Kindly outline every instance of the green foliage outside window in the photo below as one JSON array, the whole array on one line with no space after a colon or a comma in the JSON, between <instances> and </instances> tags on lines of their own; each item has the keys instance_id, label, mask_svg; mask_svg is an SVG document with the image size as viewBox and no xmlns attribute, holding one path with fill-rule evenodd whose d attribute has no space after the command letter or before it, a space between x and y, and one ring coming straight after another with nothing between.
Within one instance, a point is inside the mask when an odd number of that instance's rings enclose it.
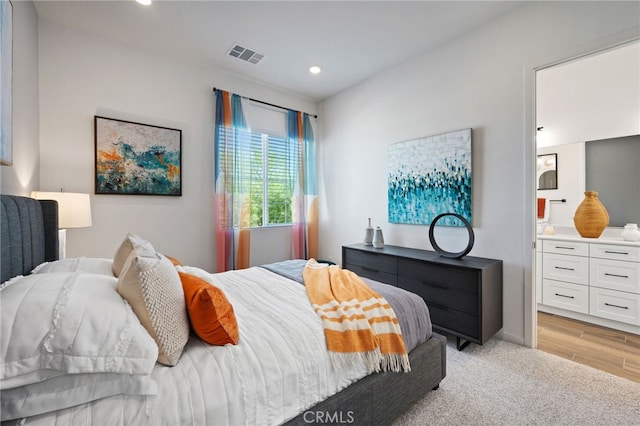
<instances>
[{"instance_id":1,"label":"green foliage outside window","mask_svg":"<svg viewBox=\"0 0 640 426\"><path fill-rule=\"evenodd\" d=\"M296 162L290 160L297 157L294 146L293 154L286 138L280 138L264 134L254 133L251 139L251 168L250 197L251 205L250 226L254 227L286 224L290 224L292 220L291 207L292 190L293 186L292 178L296 172L290 168L298 166Z\"/></svg>"}]
</instances>

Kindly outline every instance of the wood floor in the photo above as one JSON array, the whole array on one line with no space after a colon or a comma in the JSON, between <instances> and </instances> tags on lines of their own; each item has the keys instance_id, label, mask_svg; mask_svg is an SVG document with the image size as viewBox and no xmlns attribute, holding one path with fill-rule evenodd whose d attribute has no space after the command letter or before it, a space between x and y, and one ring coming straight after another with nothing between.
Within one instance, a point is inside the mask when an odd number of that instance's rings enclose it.
<instances>
[{"instance_id":1,"label":"wood floor","mask_svg":"<svg viewBox=\"0 0 640 426\"><path fill-rule=\"evenodd\" d=\"M538 312L538 349L601 370L640 383L640 336L563 317L542 312Z\"/></svg>"}]
</instances>

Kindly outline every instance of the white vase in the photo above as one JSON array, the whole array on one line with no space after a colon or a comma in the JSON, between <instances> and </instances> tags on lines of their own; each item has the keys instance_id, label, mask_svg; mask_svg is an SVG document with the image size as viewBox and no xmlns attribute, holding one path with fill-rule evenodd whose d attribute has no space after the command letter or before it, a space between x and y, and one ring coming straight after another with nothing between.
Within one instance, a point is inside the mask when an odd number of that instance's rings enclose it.
<instances>
[{"instance_id":1,"label":"white vase","mask_svg":"<svg viewBox=\"0 0 640 426\"><path fill-rule=\"evenodd\" d=\"M374 230L372 227L371 222L371 218L368 218L368 225L366 229L366 231L364 243L366 245L372 245L374 234Z\"/></svg>"},{"instance_id":2,"label":"white vase","mask_svg":"<svg viewBox=\"0 0 640 426\"><path fill-rule=\"evenodd\" d=\"M627 223L621 233L621 237L626 241L630 241L635 242L640 241L640 231L637 224L633 223Z\"/></svg>"},{"instance_id":3,"label":"white vase","mask_svg":"<svg viewBox=\"0 0 640 426\"><path fill-rule=\"evenodd\" d=\"M384 241L382 231L380 227L378 226L375 230L373 238L372 244L374 248L382 248L384 245Z\"/></svg>"}]
</instances>

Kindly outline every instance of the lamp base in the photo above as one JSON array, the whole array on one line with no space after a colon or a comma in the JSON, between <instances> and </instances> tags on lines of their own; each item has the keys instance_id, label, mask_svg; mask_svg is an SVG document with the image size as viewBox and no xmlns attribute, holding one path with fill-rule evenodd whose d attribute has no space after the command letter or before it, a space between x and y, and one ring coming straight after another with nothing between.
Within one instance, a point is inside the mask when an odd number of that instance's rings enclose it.
<instances>
[{"instance_id":1,"label":"lamp base","mask_svg":"<svg viewBox=\"0 0 640 426\"><path fill-rule=\"evenodd\" d=\"M65 259L66 257L66 229L59 229L59 259Z\"/></svg>"}]
</instances>

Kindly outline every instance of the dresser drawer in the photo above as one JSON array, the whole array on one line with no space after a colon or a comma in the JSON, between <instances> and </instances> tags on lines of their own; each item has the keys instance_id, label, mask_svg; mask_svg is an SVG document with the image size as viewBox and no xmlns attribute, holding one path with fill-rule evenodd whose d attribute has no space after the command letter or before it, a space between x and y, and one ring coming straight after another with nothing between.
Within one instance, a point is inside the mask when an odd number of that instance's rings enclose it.
<instances>
[{"instance_id":1,"label":"dresser drawer","mask_svg":"<svg viewBox=\"0 0 640 426\"><path fill-rule=\"evenodd\" d=\"M390 256L381 254L366 252L358 250L346 249L344 253L344 268L352 271L358 275L372 279L380 282L397 285L397 258Z\"/></svg>"},{"instance_id":2,"label":"dresser drawer","mask_svg":"<svg viewBox=\"0 0 640 426\"><path fill-rule=\"evenodd\" d=\"M543 253L551 253L564 254L578 256L589 256L589 244L584 242L570 241L565 241L543 240Z\"/></svg>"},{"instance_id":3,"label":"dresser drawer","mask_svg":"<svg viewBox=\"0 0 640 426\"><path fill-rule=\"evenodd\" d=\"M397 258L391 256L364 251L347 249L345 252L345 262L348 263L372 269L376 271L389 273L392 274L397 274Z\"/></svg>"},{"instance_id":4,"label":"dresser drawer","mask_svg":"<svg viewBox=\"0 0 640 426\"><path fill-rule=\"evenodd\" d=\"M398 268L399 282L403 282L407 279L414 280L435 288L449 289L476 294L479 292L479 284L480 276L478 270L465 269L444 264L427 263L406 259L398 259Z\"/></svg>"},{"instance_id":5,"label":"dresser drawer","mask_svg":"<svg viewBox=\"0 0 640 426\"><path fill-rule=\"evenodd\" d=\"M383 283L390 284L396 286L397 284L397 275L384 272L378 270L374 268L352 264L347 263L344 268L353 272L359 276L364 277Z\"/></svg>"},{"instance_id":6,"label":"dresser drawer","mask_svg":"<svg viewBox=\"0 0 640 426\"><path fill-rule=\"evenodd\" d=\"M592 258L590 261L590 286L615 290L623 291L631 293L640 294L640 263L604 259Z\"/></svg>"},{"instance_id":7,"label":"dresser drawer","mask_svg":"<svg viewBox=\"0 0 640 426\"><path fill-rule=\"evenodd\" d=\"M592 244L590 246L590 256L593 258L597 258L628 261L635 262L640 262L640 247L631 246L600 244Z\"/></svg>"},{"instance_id":8,"label":"dresser drawer","mask_svg":"<svg viewBox=\"0 0 640 426\"><path fill-rule=\"evenodd\" d=\"M572 256L550 253L543 253L543 278L560 281L564 281L584 285L588 285L589 281L589 257Z\"/></svg>"},{"instance_id":9,"label":"dresser drawer","mask_svg":"<svg viewBox=\"0 0 640 426\"><path fill-rule=\"evenodd\" d=\"M454 309L477 317L479 314L479 294L463 291L453 286L436 284L431 282L427 279L422 280L400 276L398 278L398 286L422 297L426 302L438 305L442 307Z\"/></svg>"},{"instance_id":10,"label":"dresser drawer","mask_svg":"<svg viewBox=\"0 0 640 426\"><path fill-rule=\"evenodd\" d=\"M466 338L468 338L477 343L482 343L480 340L480 323L477 317L442 306L427 302L432 323L434 328L444 330L448 332L452 332L458 335L462 335Z\"/></svg>"},{"instance_id":11,"label":"dresser drawer","mask_svg":"<svg viewBox=\"0 0 640 426\"><path fill-rule=\"evenodd\" d=\"M582 285L543 279L543 304L586 314L589 314L589 287Z\"/></svg>"},{"instance_id":12,"label":"dresser drawer","mask_svg":"<svg viewBox=\"0 0 640 426\"><path fill-rule=\"evenodd\" d=\"M590 290L590 314L596 316L626 323L636 325L640 325L640 295L592 287Z\"/></svg>"}]
</instances>

